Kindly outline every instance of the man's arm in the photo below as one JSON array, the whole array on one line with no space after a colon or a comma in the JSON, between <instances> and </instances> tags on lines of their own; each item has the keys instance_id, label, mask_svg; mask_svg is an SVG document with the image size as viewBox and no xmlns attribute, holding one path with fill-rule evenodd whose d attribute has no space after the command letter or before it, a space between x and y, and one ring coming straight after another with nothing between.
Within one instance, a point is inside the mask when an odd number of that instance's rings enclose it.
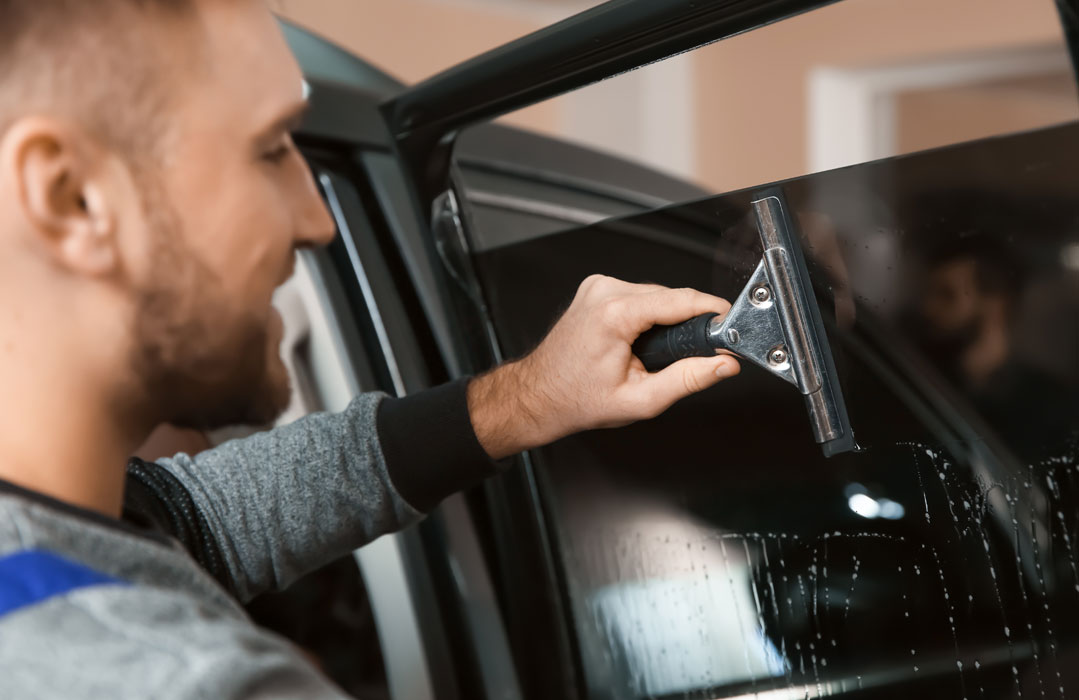
<instances>
[{"instance_id":1,"label":"man's arm","mask_svg":"<svg viewBox=\"0 0 1079 700\"><path fill-rule=\"evenodd\" d=\"M183 542L192 555L240 600L246 601L266 590L280 590L301 576L385 534L406 527L448 495L495 473L497 468L477 442L468 418L465 380L398 400L374 393L358 396L343 413L316 413L287 426L228 443L193 457L183 454L151 464L133 462L129 468L128 505Z\"/></svg>"},{"instance_id":2,"label":"man's arm","mask_svg":"<svg viewBox=\"0 0 1079 700\"><path fill-rule=\"evenodd\" d=\"M190 499L191 507L171 508L169 531L181 538L197 558L242 601L265 590L283 588L300 576L384 534L408 526L444 498L498 472L494 461L582 430L622 425L659 414L679 399L738 372L738 362L731 356L686 359L656 374L648 374L629 348L640 333L656 324L673 324L706 312L727 313L728 302L699 292L630 284L599 276L585 280L571 306L534 352L470 382L464 380L399 399L370 393L359 397L342 414L315 414L285 427L226 444L192 458L182 454L151 467L139 480L172 504Z\"/></svg>"}]
</instances>

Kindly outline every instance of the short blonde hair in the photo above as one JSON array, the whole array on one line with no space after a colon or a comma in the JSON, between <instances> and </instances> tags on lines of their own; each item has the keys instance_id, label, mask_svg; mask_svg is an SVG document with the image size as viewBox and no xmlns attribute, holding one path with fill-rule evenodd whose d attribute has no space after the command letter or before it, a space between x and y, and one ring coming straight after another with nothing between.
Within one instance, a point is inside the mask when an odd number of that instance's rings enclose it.
<instances>
[{"instance_id":1,"label":"short blonde hair","mask_svg":"<svg viewBox=\"0 0 1079 700\"><path fill-rule=\"evenodd\" d=\"M153 151L166 121L163 116L174 96L166 68L169 64L153 41L145 23L178 20L195 15L194 0L0 0L0 138L18 118L39 112L72 119L106 143L136 156Z\"/></svg>"}]
</instances>

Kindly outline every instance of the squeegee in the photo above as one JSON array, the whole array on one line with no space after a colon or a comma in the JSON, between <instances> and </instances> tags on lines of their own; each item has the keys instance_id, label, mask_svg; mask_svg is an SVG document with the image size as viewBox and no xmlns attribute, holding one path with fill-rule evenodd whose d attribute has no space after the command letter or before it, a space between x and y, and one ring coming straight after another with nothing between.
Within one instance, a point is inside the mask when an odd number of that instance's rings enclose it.
<instances>
[{"instance_id":1,"label":"squeegee","mask_svg":"<svg viewBox=\"0 0 1079 700\"><path fill-rule=\"evenodd\" d=\"M857 449L828 341L799 242L779 194L769 193L751 203L763 246L763 256L745 288L733 303L727 315L706 314L674 326L657 326L642 334L632 347L648 371L655 372L687 357L706 357L725 351L762 368L772 375L793 385L803 394L815 439L827 457Z\"/></svg>"}]
</instances>

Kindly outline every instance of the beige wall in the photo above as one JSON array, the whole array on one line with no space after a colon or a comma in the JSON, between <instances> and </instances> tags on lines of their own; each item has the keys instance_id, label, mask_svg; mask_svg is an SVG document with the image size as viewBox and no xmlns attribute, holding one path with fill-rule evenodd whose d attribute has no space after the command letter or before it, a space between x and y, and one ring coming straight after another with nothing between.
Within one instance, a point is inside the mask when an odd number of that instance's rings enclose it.
<instances>
[{"instance_id":1,"label":"beige wall","mask_svg":"<svg viewBox=\"0 0 1079 700\"><path fill-rule=\"evenodd\" d=\"M810 71L819 66L847 68L903 63L964 54L1001 51L1062 43L1057 15L1051 0L845 0L835 5L724 41L693 53L685 66L690 85L683 100L671 99L671 111L692 111L692 118L674 122L691 125L685 132L671 130L672 151L693 150L686 174L719 192L804 174L808 169L807 87ZM282 14L332 39L411 83L542 26L553 16L531 11L546 4L537 0L277 0ZM909 92L896 97L897 146L909 150L1044 124L1077 115L1073 84L1064 83L1045 95L1011 99L1007 89L988 89L977 86ZM656 81L636 80L639 87L602 93L628 95L626 103L599 110L595 99L562 98L511 116L511 122L571 139L596 142L661 166L663 143L635 144L633 130L621 128L621 119L650 100ZM562 15L574 9L562 3Z\"/></svg>"},{"instance_id":2,"label":"beige wall","mask_svg":"<svg viewBox=\"0 0 1079 700\"><path fill-rule=\"evenodd\" d=\"M1071 75L994 82L984 85L942 89L914 90L900 94L896 104L898 117L897 144L900 152L914 152L974 138L982 138L1012 131L1038 127L1050 123L1065 122L1076 118L1075 82ZM971 115L977 115L977 119L972 121Z\"/></svg>"},{"instance_id":3,"label":"beige wall","mask_svg":"<svg viewBox=\"0 0 1079 700\"><path fill-rule=\"evenodd\" d=\"M444 2L417 0L278 0L275 4L280 13L378 64L409 83L417 82L445 68L528 33L538 27L537 23L494 11Z\"/></svg>"},{"instance_id":4,"label":"beige wall","mask_svg":"<svg viewBox=\"0 0 1079 700\"><path fill-rule=\"evenodd\" d=\"M932 56L1015 48L1061 42L1059 20L1049 0L848 0L700 50L697 70L699 109L702 114L698 142L705 157L699 161L700 180L721 191L796 176L807 172L807 87L809 71L815 66L855 66L916 61ZM986 130L970 122L970 133L979 135Z\"/></svg>"},{"instance_id":5,"label":"beige wall","mask_svg":"<svg viewBox=\"0 0 1079 700\"><path fill-rule=\"evenodd\" d=\"M544 22L498 11L497 6L473 6L426 0L276 0L274 6L281 15L310 29L374 63L407 83L416 83L442 70L542 27ZM523 127L558 134L556 108L540 105L516 116L512 122Z\"/></svg>"}]
</instances>

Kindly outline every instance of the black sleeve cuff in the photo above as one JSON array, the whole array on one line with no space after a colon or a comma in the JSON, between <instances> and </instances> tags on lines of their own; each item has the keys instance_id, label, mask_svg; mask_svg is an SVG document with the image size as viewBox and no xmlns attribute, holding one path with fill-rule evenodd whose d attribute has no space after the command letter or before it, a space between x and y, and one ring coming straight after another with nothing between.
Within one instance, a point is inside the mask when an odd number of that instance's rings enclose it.
<instances>
[{"instance_id":1,"label":"black sleeve cuff","mask_svg":"<svg viewBox=\"0 0 1079 700\"><path fill-rule=\"evenodd\" d=\"M481 446L474 432L467 403L467 389L470 379L466 378L404 397L384 399L378 407L377 420L378 436L391 480L400 495L417 510L427 513L445 498L496 474L500 469Z\"/></svg>"}]
</instances>

